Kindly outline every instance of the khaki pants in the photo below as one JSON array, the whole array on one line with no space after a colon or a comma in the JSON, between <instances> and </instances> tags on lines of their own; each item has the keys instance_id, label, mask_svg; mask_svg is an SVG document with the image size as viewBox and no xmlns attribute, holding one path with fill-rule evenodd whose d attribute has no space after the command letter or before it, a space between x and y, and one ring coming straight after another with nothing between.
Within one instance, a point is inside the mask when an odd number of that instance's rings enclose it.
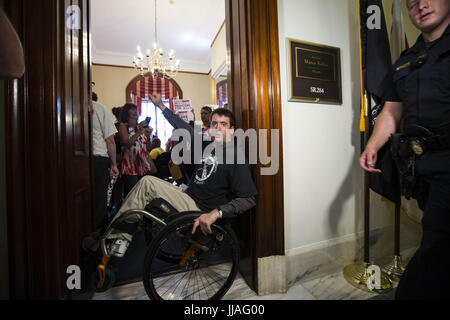
<instances>
[{"instance_id":1,"label":"khaki pants","mask_svg":"<svg viewBox=\"0 0 450 320\"><path fill-rule=\"evenodd\" d=\"M154 198L161 198L167 201L176 209L181 212L186 211L200 211L193 199L179 188L165 181L153 176L145 176L137 183L129 193L123 203L120 209L114 218L114 221L120 217L125 211L132 209L139 209L143 210ZM135 223L140 221L142 217L137 214L131 216L124 221L127 223ZM121 235L129 240L131 239L128 234L123 234ZM117 238L118 235L113 233L110 238Z\"/></svg>"}]
</instances>

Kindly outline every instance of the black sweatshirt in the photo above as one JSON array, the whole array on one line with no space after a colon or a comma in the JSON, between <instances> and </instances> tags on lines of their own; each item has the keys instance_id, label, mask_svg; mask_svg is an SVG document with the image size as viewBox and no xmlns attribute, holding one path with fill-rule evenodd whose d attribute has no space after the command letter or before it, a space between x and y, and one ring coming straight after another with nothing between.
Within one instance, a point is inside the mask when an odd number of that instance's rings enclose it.
<instances>
[{"instance_id":1,"label":"black sweatshirt","mask_svg":"<svg viewBox=\"0 0 450 320\"><path fill-rule=\"evenodd\" d=\"M257 194L257 190L252 178L250 167L247 160L244 164L237 164L238 154L243 151L235 147L233 143L226 143L224 144L214 144L215 148L208 147L213 151L202 155L200 164L194 164L195 168L190 182L186 192L196 203L202 211L209 212L215 209L220 209L223 213L223 217L233 217L248 210L256 205L255 197ZM167 107L163 112L164 116L175 129L181 128L189 131L192 146L190 150L195 150L194 142L202 141L202 152L213 142L196 139L194 139L194 131L191 126L176 115ZM231 152L234 154L234 162L230 164L225 163L226 155ZM193 154L191 159L194 159Z\"/></svg>"}]
</instances>

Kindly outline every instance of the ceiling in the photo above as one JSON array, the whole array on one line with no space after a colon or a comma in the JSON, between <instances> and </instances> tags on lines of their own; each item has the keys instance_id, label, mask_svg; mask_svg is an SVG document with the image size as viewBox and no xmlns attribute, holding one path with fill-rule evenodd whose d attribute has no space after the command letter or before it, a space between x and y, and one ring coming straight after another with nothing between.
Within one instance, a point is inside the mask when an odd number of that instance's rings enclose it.
<instances>
[{"instance_id":1,"label":"ceiling","mask_svg":"<svg viewBox=\"0 0 450 320\"><path fill-rule=\"evenodd\" d=\"M210 47L214 38L225 20L225 0L157 0L157 22L159 47L163 48L166 55L171 49L175 50L175 57L180 60L180 69L184 71L210 73ZM91 0L91 22L93 63L113 65L132 66L132 60L136 53L139 44L143 53L152 48L155 40L154 33L154 0Z\"/></svg>"}]
</instances>

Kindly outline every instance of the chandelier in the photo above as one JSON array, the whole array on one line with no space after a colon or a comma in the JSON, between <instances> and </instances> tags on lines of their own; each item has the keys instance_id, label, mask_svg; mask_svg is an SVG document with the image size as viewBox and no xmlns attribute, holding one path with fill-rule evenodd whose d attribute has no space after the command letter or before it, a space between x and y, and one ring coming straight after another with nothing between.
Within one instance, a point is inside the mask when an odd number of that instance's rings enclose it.
<instances>
[{"instance_id":1,"label":"chandelier","mask_svg":"<svg viewBox=\"0 0 450 320\"><path fill-rule=\"evenodd\" d=\"M155 0L155 41L153 44L153 51L147 50L145 58L142 52L140 46L137 47L137 55L133 59L133 63L134 67L142 76L149 72L150 72L154 78L157 75L169 79L175 77L178 72L180 65L180 60L175 60L174 51L172 49L169 53L168 59L164 58L163 49L158 47L157 28L157 0Z\"/></svg>"}]
</instances>

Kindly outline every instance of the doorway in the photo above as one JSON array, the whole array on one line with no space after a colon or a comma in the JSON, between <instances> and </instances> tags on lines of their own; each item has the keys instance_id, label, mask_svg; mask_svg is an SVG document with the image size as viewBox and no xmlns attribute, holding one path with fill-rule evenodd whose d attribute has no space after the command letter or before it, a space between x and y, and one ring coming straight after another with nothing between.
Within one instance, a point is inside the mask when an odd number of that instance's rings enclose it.
<instances>
[{"instance_id":1,"label":"doorway","mask_svg":"<svg viewBox=\"0 0 450 320\"><path fill-rule=\"evenodd\" d=\"M227 59L226 41L225 0L197 0L193 1L141 0L130 2L103 0L91 1L92 53L92 78L95 85L93 90L97 93L99 101L109 109L131 103L136 105L140 114L140 119L151 118L150 125L153 129L153 138L159 138L161 146L166 152L170 150L166 143L171 137L171 127L158 109L150 102L149 95L155 92L162 94L166 105L177 113L177 101L186 101L193 111L178 110L180 116L201 126L201 109L206 105L212 109L223 107L224 99L217 99L216 83L226 81L228 72L226 63ZM137 234L130 246L118 273L116 285L142 280L141 273L146 247L143 235ZM147 55L152 56L155 45L158 52L163 52L162 58L169 64L168 53L174 49L174 61L180 60L180 68L177 74L172 78L159 74L153 75L147 67ZM144 71L134 63L138 59L143 63Z\"/></svg>"},{"instance_id":2,"label":"doorway","mask_svg":"<svg viewBox=\"0 0 450 320\"><path fill-rule=\"evenodd\" d=\"M43 1L5 0L5 10L19 33L25 52L27 70L21 80L5 83L5 152L7 164L14 164L14 170L6 171L10 299L59 299L72 297L78 291L68 290L66 283L68 266L79 264L80 244L83 238L93 230L92 181L92 163L89 116L90 85L96 70L105 71L107 64L93 64L89 53L91 28L90 19L94 19L90 6L93 2L86 0L49 0ZM227 74L227 103L236 116L238 126L247 129L281 129L281 113L277 21L277 0L241 1L225 0L226 32L226 46L229 56ZM282 160L276 176L264 177L259 176L260 164L254 166L253 171L259 194L257 207L250 214L242 216L237 224L242 229L244 254L241 260L241 271L251 287L258 291L257 262L259 258L284 254ZM97 81L96 90L103 85L105 89L103 97L112 97L117 93L105 81L109 79L124 79L117 73L106 70L103 84ZM80 8L79 29L67 22L67 8L74 5ZM211 80L208 70L204 76L209 87L207 96L210 100L217 84ZM131 76L125 78L125 87L131 77L136 76L134 68L117 67ZM131 8L136 12L144 12L141 7ZM198 72L189 71L188 75L199 76ZM110 103L109 107L117 107L121 104ZM187 81L183 89L194 83ZM117 91L122 98L125 91ZM180 79L185 73L178 73Z\"/></svg>"}]
</instances>

